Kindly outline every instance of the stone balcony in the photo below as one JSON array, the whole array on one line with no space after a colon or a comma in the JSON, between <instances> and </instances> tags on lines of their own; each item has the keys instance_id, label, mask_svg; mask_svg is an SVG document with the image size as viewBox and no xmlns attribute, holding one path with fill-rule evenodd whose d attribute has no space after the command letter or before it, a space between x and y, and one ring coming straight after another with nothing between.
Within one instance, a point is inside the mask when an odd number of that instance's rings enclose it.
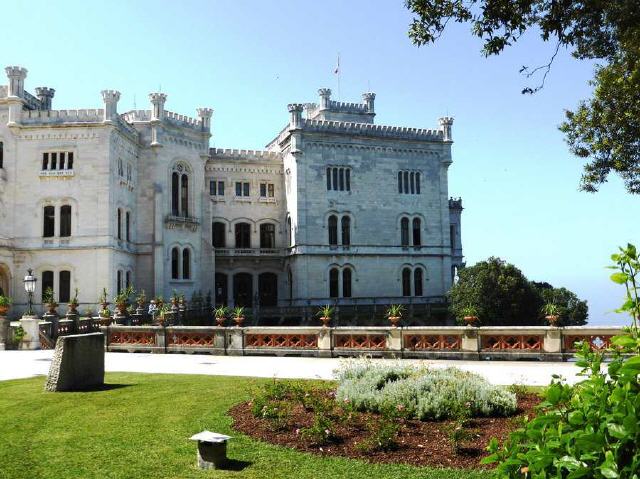
<instances>
[{"instance_id":1,"label":"stone balcony","mask_svg":"<svg viewBox=\"0 0 640 479\"><path fill-rule=\"evenodd\" d=\"M194 232L199 228L200 222L198 218L187 216L181 216L167 215L164 222L166 227L169 229L185 229L190 230Z\"/></svg>"},{"instance_id":2,"label":"stone balcony","mask_svg":"<svg viewBox=\"0 0 640 479\"><path fill-rule=\"evenodd\" d=\"M215 255L218 257L280 257L285 255L288 249L278 248L215 248Z\"/></svg>"}]
</instances>

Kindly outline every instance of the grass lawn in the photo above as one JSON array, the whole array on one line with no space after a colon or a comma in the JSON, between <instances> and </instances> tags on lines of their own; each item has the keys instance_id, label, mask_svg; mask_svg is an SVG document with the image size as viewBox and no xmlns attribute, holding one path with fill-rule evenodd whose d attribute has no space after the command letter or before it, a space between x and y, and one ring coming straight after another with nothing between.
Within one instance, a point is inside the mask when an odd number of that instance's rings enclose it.
<instances>
[{"instance_id":1,"label":"grass lawn","mask_svg":"<svg viewBox=\"0 0 640 479\"><path fill-rule=\"evenodd\" d=\"M477 479L489 477L488 472L429 469L398 465L375 465L348 459L320 457L256 441L233 431L226 410L235 403L247 399L249 387L263 380L230 377L110 373L105 378L112 388L102 391L75 393L47 393L43 391L44 377L22 380L0 382L0 479L129 478L365 478ZM233 436L227 453L234 461L236 471L200 471L195 466L195 443L187 439L204 428Z\"/></svg>"}]
</instances>

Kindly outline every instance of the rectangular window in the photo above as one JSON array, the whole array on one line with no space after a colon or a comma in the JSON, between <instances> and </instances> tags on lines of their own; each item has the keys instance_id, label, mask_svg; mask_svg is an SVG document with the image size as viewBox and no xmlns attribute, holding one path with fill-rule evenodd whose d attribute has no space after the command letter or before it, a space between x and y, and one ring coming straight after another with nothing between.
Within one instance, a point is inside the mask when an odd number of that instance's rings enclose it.
<instances>
[{"instance_id":1,"label":"rectangular window","mask_svg":"<svg viewBox=\"0 0 640 479\"><path fill-rule=\"evenodd\" d=\"M398 184L398 193L403 194L421 194L421 189L420 180L421 176L419 172L411 171L399 171L397 176Z\"/></svg>"},{"instance_id":2,"label":"rectangular window","mask_svg":"<svg viewBox=\"0 0 640 479\"><path fill-rule=\"evenodd\" d=\"M0 169L4 168L3 167L3 157L4 153L3 148L3 142L0 141Z\"/></svg>"},{"instance_id":3,"label":"rectangular window","mask_svg":"<svg viewBox=\"0 0 640 479\"><path fill-rule=\"evenodd\" d=\"M127 164L127 180L128 182L132 182L132 166L131 164Z\"/></svg>"},{"instance_id":4,"label":"rectangular window","mask_svg":"<svg viewBox=\"0 0 640 479\"><path fill-rule=\"evenodd\" d=\"M338 170L337 168L333 168L332 171L332 180L333 190L337 190L338 188Z\"/></svg>"},{"instance_id":5,"label":"rectangular window","mask_svg":"<svg viewBox=\"0 0 640 479\"><path fill-rule=\"evenodd\" d=\"M350 183L351 185L350 176L350 169L346 169L345 172L345 176L346 190L349 191L350 191Z\"/></svg>"},{"instance_id":6,"label":"rectangular window","mask_svg":"<svg viewBox=\"0 0 640 479\"><path fill-rule=\"evenodd\" d=\"M64 152L60 152L59 155L59 168L60 170L64 170L65 168L65 154Z\"/></svg>"},{"instance_id":7,"label":"rectangular window","mask_svg":"<svg viewBox=\"0 0 640 479\"><path fill-rule=\"evenodd\" d=\"M243 183L243 196L248 197L250 196L250 185L248 182L244 182L246 183Z\"/></svg>"},{"instance_id":8,"label":"rectangular window","mask_svg":"<svg viewBox=\"0 0 640 479\"><path fill-rule=\"evenodd\" d=\"M265 198L266 198L267 194L267 184L265 183L260 183L260 197Z\"/></svg>"},{"instance_id":9,"label":"rectangular window","mask_svg":"<svg viewBox=\"0 0 640 479\"><path fill-rule=\"evenodd\" d=\"M70 280L71 275L70 271L60 271L59 276L59 303L68 303L70 300L70 293L71 289Z\"/></svg>"},{"instance_id":10,"label":"rectangular window","mask_svg":"<svg viewBox=\"0 0 640 479\"><path fill-rule=\"evenodd\" d=\"M47 290L48 289L49 289L53 290L54 284L54 275L53 271L43 271L42 276L42 287L41 285L42 291L42 301L44 301L44 297Z\"/></svg>"},{"instance_id":11,"label":"rectangular window","mask_svg":"<svg viewBox=\"0 0 640 479\"><path fill-rule=\"evenodd\" d=\"M224 181L218 181L218 185L217 189L218 193L217 192L218 196L224 196L225 192L224 189L225 191L224 185L225 187Z\"/></svg>"},{"instance_id":12,"label":"rectangular window","mask_svg":"<svg viewBox=\"0 0 640 479\"><path fill-rule=\"evenodd\" d=\"M274 196L274 185L272 184L268 184L267 187L267 191L268 197L273 198Z\"/></svg>"},{"instance_id":13,"label":"rectangular window","mask_svg":"<svg viewBox=\"0 0 640 479\"><path fill-rule=\"evenodd\" d=\"M242 183L240 182L236 182L235 185L235 190L236 188L235 195L238 196L242 196Z\"/></svg>"},{"instance_id":14,"label":"rectangular window","mask_svg":"<svg viewBox=\"0 0 640 479\"><path fill-rule=\"evenodd\" d=\"M71 237L71 214L72 210L70 205L63 205L60 209L60 237Z\"/></svg>"},{"instance_id":15,"label":"rectangular window","mask_svg":"<svg viewBox=\"0 0 640 479\"><path fill-rule=\"evenodd\" d=\"M125 274L125 288L129 288L131 285L131 272L129 271L128 270Z\"/></svg>"},{"instance_id":16,"label":"rectangular window","mask_svg":"<svg viewBox=\"0 0 640 479\"><path fill-rule=\"evenodd\" d=\"M51 163L50 164L50 169L53 170L57 170L57 152L56 154L55 152L50 154Z\"/></svg>"},{"instance_id":17,"label":"rectangular window","mask_svg":"<svg viewBox=\"0 0 640 479\"><path fill-rule=\"evenodd\" d=\"M455 248L456 240L456 226L452 224L451 226L450 224L450 246L452 250Z\"/></svg>"},{"instance_id":18,"label":"rectangular window","mask_svg":"<svg viewBox=\"0 0 640 479\"><path fill-rule=\"evenodd\" d=\"M418 172L415 173L416 189L416 194L420 194L420 173Z\"/></svg>"},{"instance_id":19,"label":"rectangular window","mask_svg":"<svg viewBox=\"0 0 640 479\"><path fill-rule=\"evenodd\" d=\"M45 206L43 210L43 216L44 214L43 223L43 236L46 238L55 236L55 206Z\"/></svg>"},{"instance_id":20,"label":"rectangular window","mask_svg":"<svg viewBox=\"0 0 640 479\"><path fill-rule=\"evenodd\" d=\"M42 171L54 171L73 170L74 162L74 156L73 152L67 152L64 151L60 152L42 152Z\"/></svg>"},{"instance_id":21,"label":"rectangular window","mask_svg":"<svg viewBox=\"0 0 640 479\"><path fill-rule=\"evenodd\" d=\"M127 211L125 214L125 235L126 241L130 242L130 212Z\"/></svg>"},{"instance_id":22,"label":"rectangular window","mask_svg":"<svg viewBox=\"0 0 640 479\"><path fill-rule=\"evenodd\" d=\"M49 153L43 153L42 165L42 169L43 171L48 170L49 162Z\"/></svg>"},{"instance_id":23,"label":"rectangular window","mask_svg":"<svg viewBox=\"0 0 640 479\"><path fill-rule=\"evenodd\" d=\"M214 180L210 180L209 184L210 188L210 195L212 196L216 196L217 194L217 182Z\"/></svg>"},{"instance_id":24,"label":"rectangular window","mask_svg":"<svg viewBox=\"0 0 640 479\"><path fill-rule=\"evenodd\" d=\"M123 285L122 280L123 280L122 276L122 272L123 271L119 270L117 272L117 294L120 294L123 288Z\"/></svg>"},{"instance_id":25,"label":"rectangular window","mask_svg":"<svg viewBox=\"0 0 640 479\"><path fill-rule=\"evenodd\" d=\"M73 168L73 161L74 157L73 152L67 152L67 168L68 170L72 170Z\"/></svg>"},{"instance_id":26,"label":"rectangular window","mask_svg":"<svg viewBox=\"0 0 640 479\"><path fill-rule=\"evenodd\" d=\"M328 191L332 189L331 186L331 168L327 168L326 171L326 175L327 189Z\"/></svg>"},{"instance_id":27,"label":"rectangular window","mask_svg":"<svg viewBox=\"0 0 640 479\"><path fill-rule=\"evenodd\" d=\"M351 177L350 168L332 167L328 167L326 171L327 179L327 190L340 191L351 191Z\"/></svg>"},{"instance_id":28,"label":"rectangular window","mask_svg":"<svg viewBox=\"0 0 640 479\"><path fill-rule=\"evenodd\" d=\"M263 198L273 198L274 196L274 185L271 183L260 183L260 197Z\"/></svg>"}]
</instances>

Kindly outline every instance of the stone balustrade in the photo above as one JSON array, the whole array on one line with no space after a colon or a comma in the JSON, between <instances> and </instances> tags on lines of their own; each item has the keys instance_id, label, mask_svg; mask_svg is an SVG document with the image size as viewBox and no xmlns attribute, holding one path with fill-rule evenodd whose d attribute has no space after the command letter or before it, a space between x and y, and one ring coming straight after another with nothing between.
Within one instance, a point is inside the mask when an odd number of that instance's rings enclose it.
<instances>
[{"instance_id":1,"label":"stone balustrade","mask_svg":"<svg viewBox=\"0 0 640 479\"><path fill-rule=\"evenodd\" d=\"M285 355L331 357L368 355L378 357L481 360L490 359L528 359L554 361L566 360L574 355L576 341L588 341L592 348L601 350L609 346L611 337L622 332L622 327L568 327L564 328L544 327L405 327L401 328L381 327L227 327L205 326L130 326L113 325L100 327L105 334L105 346L108 351L176 353L204 353L224 355Z\"/></svg>"}]
</instances>

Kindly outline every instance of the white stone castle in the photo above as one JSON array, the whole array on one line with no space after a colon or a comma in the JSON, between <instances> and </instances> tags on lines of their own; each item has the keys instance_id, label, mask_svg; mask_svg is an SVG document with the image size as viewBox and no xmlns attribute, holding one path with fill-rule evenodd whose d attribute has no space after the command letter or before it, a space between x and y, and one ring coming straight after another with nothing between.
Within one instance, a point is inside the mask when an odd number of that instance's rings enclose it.
<instances>
[{"instance_id":1,"label":"white stone castle","mask_svg":"<svg viewBox=\"0 0 640 479\"><path fill-rule=\"evenodd\" d=\"M8 86L0 86L0 294L10 295L18 305L26 302L22 279L30 267L38 279L35 302L40 303L42 291L51 286L59 303L66 303L78 287L80 302L93 304L104 287L111 296L130 283L152 295L170 296L174 290L190 298L194 292L210 293L214 303L247 306L268 315L326 303L348 306L397 303L424 305L442 302L463 259L460 228L461 202L448 196L448 169L451 164L452 118L441 118L437 130L375 125L374 93L364 93L362 104L331 101L331 89L319 89L319 103L289 104L289 121L263 151L210 148L212 108L197 108L198 119L165 110L165 93L150 93L150 109L118 112L119 91L102 90L102 109L56 110L51 107L55 89L40 87L33 96L25 90L26 68L7 67Z\"/></svg>"}]
</instances>

